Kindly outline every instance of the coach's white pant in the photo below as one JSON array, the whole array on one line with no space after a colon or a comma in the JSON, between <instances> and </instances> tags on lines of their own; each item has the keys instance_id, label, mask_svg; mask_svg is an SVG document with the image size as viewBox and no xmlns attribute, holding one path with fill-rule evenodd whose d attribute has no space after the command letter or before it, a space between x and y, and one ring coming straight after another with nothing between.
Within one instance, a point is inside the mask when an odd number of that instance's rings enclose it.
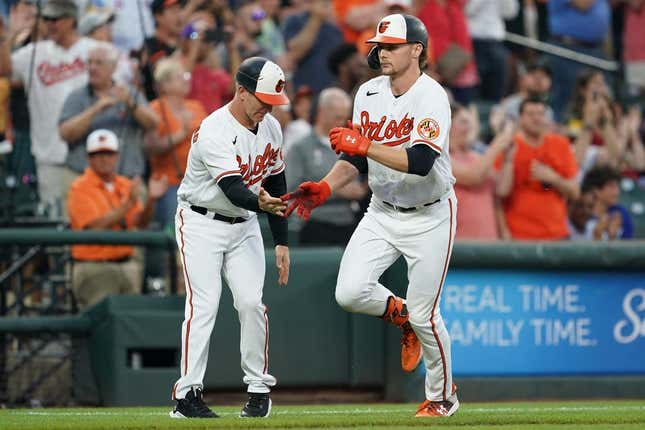
<instances>
[{"instance_id":1,"label":"coach's white pant","mask_svg":"<svg viewBox=\"0 0 645 430\"><path fill-rule=\"evenodd\" d=\"M409 321L421 342L426 370L425 392L427 400L436 401L450 398L452 381L450 339L440 314L440 295L451 254L456 224L456 199L453 192L439 202L414 212L400 213L373 198L365 216L359 224L348 244L341 262L336 290L336 301L346 310L380 317L385 311L387 299L394 294L378 281L383 272L402 255L407 261L409 282L406 301L410 317Z\"/></svg>"},{"instance_id":2,"label":"coach's white pant","mask_svg":"<svg viewBox=\"0 0 645 430\"><path fill-rule=\"evenodd\" d=\"M257 218L242 223L232 224L208 218L189 209L179 207L176 216L176 237L183 265L186 290L185 317L182 327L182 337L181 376L173 388L173 399L182 399L192 387L202 388L203 380L207 363L210 338L217 314L221 292L223 275L231 291L241 326L241 365L249 392L266 393L277 381L268 372L268 319L265 306L262 302L262 294L265 272L265 259L262 239Z\"/></svg>"}]
</instances>

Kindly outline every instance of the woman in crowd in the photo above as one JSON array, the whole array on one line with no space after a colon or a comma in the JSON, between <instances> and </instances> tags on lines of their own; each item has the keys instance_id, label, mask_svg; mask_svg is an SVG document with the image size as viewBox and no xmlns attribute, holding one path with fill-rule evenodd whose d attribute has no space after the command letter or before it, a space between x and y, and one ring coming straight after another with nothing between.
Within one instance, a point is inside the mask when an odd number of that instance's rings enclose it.
<instances>
[{"instance_id":1,"label":"woman in crowd","mask_svg":"<svg viewBox=\"0 0 645 430\"><path fill-rule=\"evenodd\" d=\"M494 208L494 201L496 193L496 176L504 173L507 169L501 169L499 174L494 169L494 163L500 154L505 153L505 159L512 159L513 153L513 132L514 126L512 122L507 122L492 141L483 154L478 153L472 148L477 136L476 116L461 104L452 107L452 123L450 133L450 155L452 166L452 170L457 182L455 188L460 207L457 216L457 224L456 239L463 239L494 240L499 237Z\"/></svg>"},{"instance_id":2,"label":"woman in crowd","mask_svg":"<svg viewBox=\"0 0 645 430\"><path fill-rule=\"evenodd\" d=\"M198 128L202 120L207 116L200 102L187 98L190 88L190 73L185 70L181 63L173 59L164 59L159 62L155 69L154 78L160 97L150 103L150 107L156 112L159 119L159 126L146 140L146 146L150 155L151 176L160 178L165 176L169 186L167 192L158 200L156 208L156 220L164 227L172 225L176 209L177 191L185 170L193 131Z\"/></svg>"}]
</instances>

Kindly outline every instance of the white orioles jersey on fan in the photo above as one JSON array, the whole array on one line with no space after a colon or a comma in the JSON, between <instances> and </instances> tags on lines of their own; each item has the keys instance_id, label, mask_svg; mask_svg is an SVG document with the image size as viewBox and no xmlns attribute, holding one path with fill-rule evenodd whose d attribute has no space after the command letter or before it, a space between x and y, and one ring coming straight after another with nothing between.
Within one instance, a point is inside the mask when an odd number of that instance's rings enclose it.
<instances>
[{"instance_id":1,"label":"white orioles jersey on fan","mask_svg":"<svg viewBox=\"0 0 645 430\"><path fill-rule=\"evenodd\" d=\"M451 122L449 101L446 92L438 83L424 73L417 80L407 92L398 97L393 96L389 76L379 76L363 84L356 94L353 115L353 122L361 126L362 133L374 144L381 144L398 148L407 148L420 144L427 145L439 154L427 176L421 176L399 172L368 158L369 185L375 197L379 199L401 207L414 207L435 201L451 190L455 180L452 174L449 153L449 133Z\"/></svg>"},{"instance_id":2,"label":"white orioles jersey on fan","mask_svg":"<svg viewBox=\"0 0 645 430\"><path fill-rule=\"evenodd\" d=\"M199 129L194 132L185 175L178 191L178 204L185 207L192 205L204 207L219 214L231 217L241 217L248 218L256 214L234 205L226 196L217 184L222 178L235 175L241 175L243 181L249 190L257 194L263 181L269 176L281 173L285 167L282 151L282 132L278 121L268 113L259 124L256 134L240 124L232 115L228 104L214 112L202 121Z\"/></svg>"}]
</instances>

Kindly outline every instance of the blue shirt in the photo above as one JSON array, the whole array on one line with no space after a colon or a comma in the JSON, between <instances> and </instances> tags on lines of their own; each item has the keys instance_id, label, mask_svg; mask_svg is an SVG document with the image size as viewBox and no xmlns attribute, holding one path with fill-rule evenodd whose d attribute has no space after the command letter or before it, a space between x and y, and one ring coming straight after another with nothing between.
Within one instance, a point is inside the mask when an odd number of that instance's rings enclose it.
<instances>
[{"instance_id":1,"label":"blue shirt","mask_svg":"<svg viewBox=\"0 0 645 430\"><path fill-rule=\"evenodd\" d=\"M591 43L601 43L607 34L611 20L611 11L607 0L596 0L593 4L587 11L583 12L573 7L570 0L549 0L547 4L548 10L548 21L550 33L555 36L568 36L575 39Z\"/></svg>"},{"instance_id":2,"label":"blue shirt","mask_svg":"<svg viewBox=\"0 0 645 430\"><path fill-rule=\"evenodd\" d=\"M617 238L618 239L632 239L634 236L634 229L632 220L627 209L621 205L617 204L609 207L607 212L610 214L615 213L620 213L622 220L622 226Z\"/></svg>"},{"instance_id":3,"label":"blue shirt","mask_svg":"<svg viewBox=\"0 0 645 430\"><path fill-rule=\"evenodd\" d=\"M335 24L325 21L321 26L316 39L310 49L298 63L293 78L294 88L298 88L303 85L307 85L313 92L317 93L331 85L335 78L328 67L328 56L335 48L343 42L343 37L341 32ZM299 33L305 26L309 18L309 12L304 12L289 16L284 23L283 32L286 44Z\"/></svg>"}]
</instances>

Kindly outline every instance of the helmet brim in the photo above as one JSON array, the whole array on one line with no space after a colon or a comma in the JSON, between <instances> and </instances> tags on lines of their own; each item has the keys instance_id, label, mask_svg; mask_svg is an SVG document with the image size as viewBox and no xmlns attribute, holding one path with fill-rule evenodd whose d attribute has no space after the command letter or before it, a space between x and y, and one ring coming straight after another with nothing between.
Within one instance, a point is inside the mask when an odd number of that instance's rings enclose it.
<instances>
[{"instance_id":1,"label":"helmet brim","mask_svg":"<svg viewBox=\"0 0 645 430\"><path fill-rule=\"evenodd\" d=\"M286 105L290 103L289 99L285 93L276 94L272 94L262 93L255 91L255 95L258 99L264 103L271 105Z\"/></svg>"},{"instance_id":2,"label":"helmet brim","mask_svg":"<svg viewBox=\"0 0 645 430\"><path fill-rule=\"evenodd\" d=\"M366 43L377 43L398 44L405 44L409 42L405 39L396 37L388 36L378 35L366 41Z\"/></svg>"}]
</instances>

